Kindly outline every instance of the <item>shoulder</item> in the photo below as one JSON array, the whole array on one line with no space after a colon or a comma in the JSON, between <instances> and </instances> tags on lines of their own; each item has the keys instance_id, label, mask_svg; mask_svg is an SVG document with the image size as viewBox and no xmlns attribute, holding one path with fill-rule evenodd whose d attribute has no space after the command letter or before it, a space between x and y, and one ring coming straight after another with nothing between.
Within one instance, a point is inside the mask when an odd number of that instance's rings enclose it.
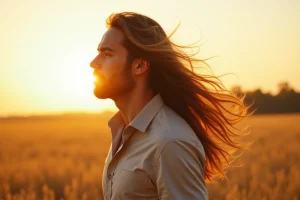
<instances>
[{"instance_id":1,"label":"shoulder","mask_svg":"<svg viewBox=\"0 0 300 200\"><path fill-rule=\"evenodd\" d=\"M151 139L153 143L157 146L157 156L159 156L165 148L166 153L171 151L166 151L168 149L176 150L180 151L184 149L193 149L203 156L200 157L205 157L204 149L202 144L191 127L185 120L169 107L166 105L164 105L157 114L154 118L149 127L148 131L149 135L149 139Z\"/></svg>"}]
</instances>

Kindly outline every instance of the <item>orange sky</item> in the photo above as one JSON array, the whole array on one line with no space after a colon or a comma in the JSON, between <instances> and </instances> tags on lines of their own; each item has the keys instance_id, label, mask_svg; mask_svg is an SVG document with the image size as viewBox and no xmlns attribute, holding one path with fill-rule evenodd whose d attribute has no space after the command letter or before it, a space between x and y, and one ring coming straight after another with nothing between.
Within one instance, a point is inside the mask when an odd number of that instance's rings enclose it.
<instances>
[{"instance_id":1,"label":"orange sky","mask_svg":"<svg viewBox=\"0 0 300 200\"><path fill-rule=\"evenodd\" d=\"M288 81L293 88L300 92L300 58L299 54L300 50L300 0L268 0L264 1L254 0L249 1L221 0L204 1L198 0L173 1L167 0L138 1L62 0L29 0L25 1L9 0L0 0L1 5L0 12L0 55L0 116L15 115L24 115L76 111L90 111L95 112L105 109L115 109L114 103L109 100L98 100L93 95L93 78L89 63L97 53L96 48L105 30L105 18L113 12L126 11L140 12L156 19L169 34L180 20L182 25L173 39L179 43L184 44L191 43L201 38L202 45L199 56L203 58L213 56L219 56L209 61L215 75L220 75L226 73L233 73L222 78L226 87L230 88L234 85L241 85L244 90L251 90L260 87L264 92L271 91L274 95L277 91L277 84L281 81Z\"/></svg>"}]
</instances>

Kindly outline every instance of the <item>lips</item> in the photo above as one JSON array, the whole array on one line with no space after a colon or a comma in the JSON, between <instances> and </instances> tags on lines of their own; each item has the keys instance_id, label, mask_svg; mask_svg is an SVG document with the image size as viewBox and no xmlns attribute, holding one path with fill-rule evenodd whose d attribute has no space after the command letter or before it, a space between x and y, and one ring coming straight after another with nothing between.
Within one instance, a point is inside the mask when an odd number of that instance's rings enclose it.
<instances>
[{"instance_id":1,"label":"lips","mask_svg":"<svg viewBox=\"0 0 300 200\"><path fill-rule=\"evenodd\" d=\"M94 83L99 83L100 81L99 77L94 76L96 77L95 78Z\"/></svg>"},{"instance_id":2,"label":"lips","mask_svg":"<svg viewBox=\"0 0 300 200\"><path fill-rule=\"evenodd\" d=\"M94 70L93 75L95 77L99 77L99 76Z\"/></svg>"},{"instance_id":3,"label":"lips","mask_svg":"<svg viewBox=\"0 0 300 200\"><path fill-rule=\"evenodd\" d=\"M102 81L103 80L102 76L101 76L95 72L94 71L93 75L95 78L94 85L99 85Z\"/></svg>"}]
</instances>

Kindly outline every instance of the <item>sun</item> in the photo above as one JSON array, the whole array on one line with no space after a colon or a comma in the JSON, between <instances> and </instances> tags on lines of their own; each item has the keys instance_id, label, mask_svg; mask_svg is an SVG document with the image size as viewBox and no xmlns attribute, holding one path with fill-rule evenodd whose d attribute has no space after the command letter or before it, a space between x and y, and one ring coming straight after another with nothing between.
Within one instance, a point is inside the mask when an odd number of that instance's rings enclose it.
<instances>
[{"instance_id":1,"label":"sun","mask_svg":"<svg viewBox=\"0 0 300 200\"><path fill-rule=\"evenodd\" d=\"M90 63L94 57L93 52L85 52L80 49L87 49L85 48L78 48L81 50L75 49L69 49L68 53L64 54L63 59L56 59L56 66L55 81L57 81L55 91L55 98L61 99L59 105L55 104L55 108L59 107L64 109L64 110L96 112L108 109L114 110L116 109L115 105L113 101L109 99L99 99L95 97L94 92L96 77L93 74L93 70L90 66ZM95 54L97 53L95 50Z\"/></svg>"},{"instance_id":2,"label":"sun","mask_svg":"<svg viewBox=\"0 0 300 200\"><path fill-rule=\"evenodd\" d=\"M95 78L93 75L93 69L89 66L90 60L89 61L89 56L83 56L85 55L78 56L75 54L72 55L74 56L70 56L66 57L61 65L61 72L60 72L63 77L62 85L61 86L64 91L68 96L73 97L79 99L91 97L93 95L93 91Z\"/></svg>"}]
</instances>

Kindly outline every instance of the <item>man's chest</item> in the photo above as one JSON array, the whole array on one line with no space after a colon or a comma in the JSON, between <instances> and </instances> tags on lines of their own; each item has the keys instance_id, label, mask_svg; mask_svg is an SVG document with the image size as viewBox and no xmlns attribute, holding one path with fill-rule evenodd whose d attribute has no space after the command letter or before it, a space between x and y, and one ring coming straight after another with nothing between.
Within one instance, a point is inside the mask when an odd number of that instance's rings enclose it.
<instances>
[{"instance_id":1,"label":"man's chest","mask_svg":"<svg viewBox=\"0 0 300 200\"><path fill-rule=\"evenodd\" d=\"M125 143L121 144L115 155L112 154L112 150L110 149L105 165L104 169L103 178L103 184L104 194L106 197L106 199L125 199L125 194L127 199L156 199L157 195L155 180L156 172L155 154L156 150L155 145L148 143L146 138L133 137Z\"/></svg>"}]
</instances>

